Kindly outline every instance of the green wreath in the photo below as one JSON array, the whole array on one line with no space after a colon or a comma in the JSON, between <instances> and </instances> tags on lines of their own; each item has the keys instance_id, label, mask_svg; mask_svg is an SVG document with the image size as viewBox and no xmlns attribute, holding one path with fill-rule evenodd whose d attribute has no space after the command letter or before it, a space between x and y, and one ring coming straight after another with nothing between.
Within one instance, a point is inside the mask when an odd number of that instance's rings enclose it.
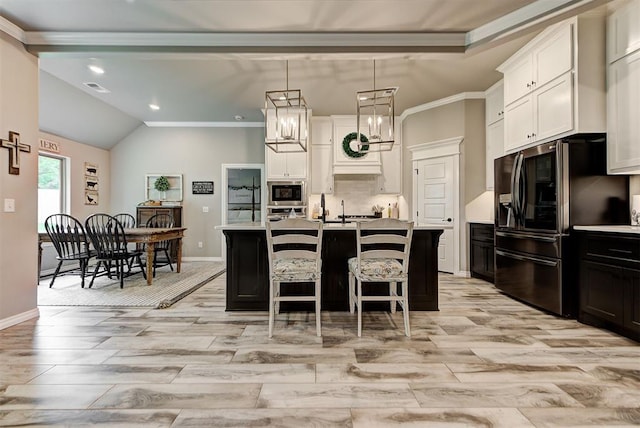
<instances>
[{"instance_id":1,"label":"green wreath","mask_svg":"<svg viewBox=\"0 0 640 428\"><path fill-rule=\"evenodd\" d=\"M342 142L342 147L345 154L349 157L354 158L358 158L362 157L366 155L369 148L369 144L363 144L359 152L354 151L351 149L350 142L353 140L357 139L357 132L351 132L345 136ZM368 138L364 134L360 134L360 143L368 143Z\"/></svg>"}]
</instances>

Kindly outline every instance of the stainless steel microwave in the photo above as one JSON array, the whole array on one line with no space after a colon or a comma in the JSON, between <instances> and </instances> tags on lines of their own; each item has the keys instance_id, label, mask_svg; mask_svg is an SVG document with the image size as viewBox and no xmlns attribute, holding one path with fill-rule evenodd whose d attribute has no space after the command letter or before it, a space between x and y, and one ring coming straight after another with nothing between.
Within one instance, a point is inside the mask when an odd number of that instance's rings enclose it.
<instances>
[{"instance_id":1,"label":"stainless steel microwave","mask_svg":"<svg viewBox=\"0 0 640 428\"><path fill-rule=\"evenodd\" d=\"M306 205L306 196L305 181L272 181L274 182L267 182L269 195L269 205L274 206L297 206Z\"/></svg>"}]
</instances>

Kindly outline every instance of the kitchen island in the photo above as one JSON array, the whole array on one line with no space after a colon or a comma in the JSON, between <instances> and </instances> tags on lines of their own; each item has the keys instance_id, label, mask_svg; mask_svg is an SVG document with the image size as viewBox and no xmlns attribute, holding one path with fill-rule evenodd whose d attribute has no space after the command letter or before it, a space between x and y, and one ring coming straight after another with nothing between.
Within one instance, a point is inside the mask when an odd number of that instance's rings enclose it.
<instances>
[{"instance_id":1,"label":"kitchen island","mask_svg":"<svg viewBox=\"0 0 640 428\"><path fill-rule=\"evenodd\" d=\"M263 223L243 223L215 227L223 232L226 238L226 274L227 278L226 297L226 311L248 310L268 310L269 273L266 234L266 229ZM348 274L347 259L356 256L356 223L339 224L331 223L324 225L322 255L322 309L333 311L348 311ZM433 227L414 226L409 266L409 294L410 310L437 311L438 307L437 251L439 238L444 230ZM295 285L296 289L291 289L290 284L282 284L282 292L292 294L310 291L311 285ZM282 302L281 310L312 308L305 302ZM371 302L364 308L389 310L389 303ZM386 283L372 286L375 287L387 287Z\"/></svg>"}]
</instances>

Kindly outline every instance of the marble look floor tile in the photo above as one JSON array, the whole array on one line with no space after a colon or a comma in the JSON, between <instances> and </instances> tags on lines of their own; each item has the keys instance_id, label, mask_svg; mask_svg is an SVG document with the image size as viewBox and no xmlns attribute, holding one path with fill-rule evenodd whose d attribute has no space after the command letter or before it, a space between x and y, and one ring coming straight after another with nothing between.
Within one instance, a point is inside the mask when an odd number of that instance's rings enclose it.
<instances>
[{"instance_id":1,"label":"marble look floor tile","mask_svg":"<svg viewBox=\"0 0 640 428\"><path fill-rule=\"evenodd\" d=\"M640 388L640 360L634 363L592 364L579 364L581 369L598 379L599 381L623 386Z\"/></svg>"},{"instance_id":2,"label":"marble look floor tile","mask_svg":"<svg viewBox=\"0 0 640 428\"><path fill-rule=\"evenodd\" d=\"M430 363L448 363L455 362L478 363L483 362L481 358L474 354L471 350L464 348L454 349L456 348L417 350L391 349L354 349L356 359L358 363L389 363L394 364L407 363L411 364Z\"/></svg>"},{"instance_id":3,"label":"marble look floor tile","mask_svg":"<svg viewBox=\"0 0 640 428\"><path fill-rule=\"evenodd\" d=\"M640 390L636 387L627 387L623 385L617 386L585 384L559 384L558 386L586 407L601 408L638 408L640 401Z\"/></svg>"},{"instance_id":4,"label":"marble look floor tile","mask_svg":"<svg viewBox=\"0 0 640 428\"><path fill-rule=\"evenodd\" d=\"M302 346L321 347L323 343L324 337L319 337L315 335L280 335L270 338L266 335L262 336L249 336L244 334L240 336L220 336L216 337L210 347L210 349L217 349L232 348L236 349L247 348L254 348L258 345L278 346L279 345L293 345Z\"/></svg>"},{"instance_id":5,"label":"marble look floor tile","mask_svg":"<svg viewBox=\"0 0 640 428\"><path fill-rule=\"evenodd\" d=\"M508 408L478 409L467 408L463 409L410 409L402 408L394 409L385 408L381 409L352 409L353 428L367 428L412 427L416 428L433 427L481 427L504 428L531 428L535 426L517 410Z\"/></svg>"},{"instance_id":6,"label":"marble look floor tile","mask_svg":"<svg viewBox=\"0 0 640 428\"><path fill-rule=\"evenodd\" d=\"M53 410L24 410L0 411L0 427L10 426L14 427L27 426L32 428L47 427L58 427L63 428L84 426L114 428L169 428L180 413L176 410Z\"/></svg>"},{"instance_id":7,"label":"marble look floor tile","mask_svg":"<svg viewBox=\"0 0 640 428\"><path fill-rule=\"evenodd\" d=\"M303 347L288 345L252 348L243 348L238 350L232 360L235 364L244 362L251 363L316 363L320 362L331 363L352 363L357 361L353 349L331 348L319 348Z\"/></svg>"},{"instance_id":8,"label":"marble look floor tile","mask_svg":"<svg viewBox=\"0 0 640 428\"><path fill-rule=\"evenodd\" d=\"M461 382L485 382L489 383L508 382L514 383L527 382L543 382L547 383L560 382L595 382L595 378L578 367L570 365L540 364L495 364L491 363L483 364L469 364L451 363L447 365Z\"/></svg>"},{"instance_id":9,"label":"marble look floor tile","mask_svg":"<svg viewBox=\"0 0 640 428\"><path fill-rule=\"evenodd\" d=\"M257 407L262 408L345 408L368 407L418 407L418 403L407 384L381 383L359 383L357 384L264 384L259 397Z\"/></svg>"},{"instance_id":10,"label":"marble look floor tile","mask_svg":"<svg viewBox=\"0 0 640 428\"><path fill-rule=\"evenodd\" d=\"M634 347L638 345L638 343L630 339L617 336L618 337L607 337L592 336L588 337L578 338L573 337L561 338L562 337L554 338L541 338L540 341L551 347L616 347L627 346Z\"/></svg>"},{"instance_id":11,"label":"marble look floor tile","mask_svg":"<svg viewBox=\"0 0 640 428\"><path fill-rule=\"evenodd\" d=\"M242 363L239 364L187 365L173 381L173 383L185 383L189 384L206 383L312 383L316 381L316 373L313 364L260 364Z\"/></svg>"},{"instance_id":12,"label":"marble look floor tile","mask_svg":"<svg viewBox=\"0 0 640 428\"><path fill-rule=\"evenodd\" d=\"M47 334L47 336L60 336L75 337L88 336L93 337L98 336L102 337L125 336L135 336L142 332L149 325L139 326L129 326L120 324L108 325L103 324L96 326L56 326L50 327L43 332Z\"/></svg>"},{"instance_id":13,"label":"marble look floor tile","mask_svg":"<svg viewBox=\"0 0 640 428\"><path fill-rule=\"evenodd\" d=\"M169 383L176 377L181 370L183 366L155 366L151 365L141 366L122 365L118 364L110 365L103 364L101 365L60 365L56 366L32 380L29 384L48 384L53 385L76 384L119 384L142 383Z\"/></svg>"},{"instance_id":14,"label":"marble look floor tile","mask_svg":"<svg viewBox=\"0 0 640 428\"><path fill-rule=\"evenodd\" d=\"M102 363L117 351L111 350L77 350L55 349L16 349L12 350L4 350L0 351L0 361L9 361L13 364L21 365L26 364L98 364Z\"/></svg>"},{"instance_id":15,"label":"marble look floor tile","mask_svg":"<svg viewBox=\"0 0 640 428\"><path fill-rule=\"evenodd\" d=\"M92 404L92 409L109 408L134 409L138 408L151 409L184 409L189 408L193 409L222 408L254 408L261 388L259 384L190 384L186 385L176 384L147 384L143 385L118 385L114 387Z\"/></svg>"},{"instance_id":16,"label":"marble look floor tile","mask_svg":"<svg viewBox=\"0 0 640 428\"><path fill-rule=\"evenodd\" d=\"M212 364L230 362L236 352L232 350L164 350L160 349L154 350L146 350L123 350L118 352L103 362L107 364L152 365L161 365Z\"/></svg>"},{"instance_id":17,"label":"marble look floor tile","mask_svg":"<svg viewBox=\"0 0 640 428\"><path fill-rule=\"evenodd\" d=\"M87 408L96 400L106 392L113 385L56 385L55 387L38 385L11 385L2 390L0 387L0 411L5 410L32 409L83 409Z\"/></svg>"},{"instance_id":18,"label":"marble look floor tile","mask_svg":"<svg viewBox=\"0 0 640 428\"><path fill-rule=\"evenodd\" d=\"M6 360L2 360L3 364L0 364L0 385L17 384L23 384L28 382L37 376L51 369L55 365L44 365L26 364L22 365L6 364Z\"/></svg>"},{"instance_id":19,"label":"marble look floor tile","mask_svg":"<svg viewBox=\"0 0 640 428\"><path fill-rule=\"evenodd\" d=\"M602 360L612 363L634 363L640 361L640 344L633 347L621 347L599 348L587 348L587 350Z\"/></svg>"},{"instance_id":20,"label":"marble look floor tile","mask_svg":"<svg viewBox=\"0 0 640 428\"><path fill-rule=\"evenodd\" d=\"M510 408L527 407L582 407L581 403L552 383L485 383L475 384L467 383L463 384L459 383L411 383L410 386L421 406L429 408L475 408L498 407Z\"/></svg>"},{"instance_id":21,"label":"marble look floor tile","mask_svg":"<svg viewBox=\"0 0 640 428\"><path fill-rule=\"evenodd\" d=\"M174 336L178 335L187 336L218 336L222 335L227 336L240 336L244 331L245 326L239 325L235 326L222 323L199 324L193 323L186 327L169 324L157 325L150 326L137 336Z\"/></svg>"},{"instance_id":22,"label":"marble look floor tile","mask_svg":"<svg viewBox=\"0 0 640 428\"><path fill-rule=\"evenodd\" d=\"M214 340L215 336L186 336L147 336L125 337L116 337L110 338L97 346L97 349L114 349L118 350L135 349L158 349L173 350L177 349L198 350L203 350L208 348Z\"/></svg>"},{"instance_id":23,"label":"marble look floor tile","mask_svg":"<svg viewBox=\"0 0 640 428\"><path fill-rule=\"evenodd\" d=\"M316 364L316 382L321 383L343 383L366 382L382 382L384 383L395 382L405 383L410 382L454 382L458 380L444 364L437 363L427 364L357 364Z\"/></svg>"},{"instance_id":24,"label":"marble look floor tile","mask_svg":"<svg viewBox=\"0 0 640 428\"><path fill-rule=\"evenodd\" d=\"M223 410L183 410L171 428L191 428L214 427L239 428L262 427L294 428L307 427L342 427L347 428L351 427L351 412L347 409L244 409L242 410Z\"/></svg>"},{"instance_id":25,"label":"marble look floor tile","mask_svg":"<svg viewBox=\"0 0 640 428\"><path fill-rule=\"evenodd\" d=\"M603 408L603 409L596 408L576 409L565 408L547 409L540 409L524 408L519 410L538 428L581 427L615 427L619 428L628 427L636 427L640 425L640 410L638 407L629 409L622 408L616 409Z\"/></svg>"},{"instance_id":26,"label":"marble look floor tile","mask_svg":"<svg viewBox=\"0 0 640 428\"><path fill-rule=\"evenodd\" d=\"M406 336L382 337L378 335L374 336L365 336L361 337L353 336L323 336L322 341L325 348L380 349L395 349L399 348L403 349L420 350L432 350L436 348L433 342L429 339L412 337L408 339Z\"/></svg>"},{"instance_id":27,"label":"marble look floor tile","mask_svg":"<svg viewBox=\"0 0 640 428\"><path fill-rule=\"evenodd\" d=\"M493 363L510 364L577 364L583 362L592 362L598 358L592 353L580 348L532 348L525 349L521 348L509 349L501 348L497 349L483 348L472 348L471 350L485 361Z\"/></svg>"},{"instance_id":28,"label":"marble look floor tile","mask_svg":"<svg viewBox=\"0 0 640 428\"><path fill-rule=\"evenodd\" d=\"M438 348L488 348L492 349L501 348L515 348L519 347L534 348L547 348L549 347L540 341L534 339L530 336L518 335L519 336L496 335L491 335L487 336L436 336L431 338Z\"/></svg>"}]
</instances>

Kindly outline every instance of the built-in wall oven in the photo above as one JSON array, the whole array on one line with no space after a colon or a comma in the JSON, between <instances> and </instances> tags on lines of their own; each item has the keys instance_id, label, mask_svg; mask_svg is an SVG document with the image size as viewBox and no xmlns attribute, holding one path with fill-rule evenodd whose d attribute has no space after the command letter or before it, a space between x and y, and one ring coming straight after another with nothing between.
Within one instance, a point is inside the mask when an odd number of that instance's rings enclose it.
<instances>
[{"instance_id":1,"label":"built-in wall oven","mask_svg":"<svg viewBox=\"0 0 640 428\"><path fill-rule=\"evenodd\" d=\"M297 217L306 217L307 211L306 183L303 181L269 181L267 183L269 198L267 209L267 218L270 220L275 220L287 217L293 214Z\"/></svg>"},{"instance_id":2,"label":"built-in wall oven","mask_svg":"<svg viewBox=\"0 0 640 428\"><path fill-rule=\"evenodd\" d=\"M495 286L507 294L554 313L568 317L576 317L578 300L576 251L571 235L571 228L575 225L628 224L628 178L623 176L607 176L606 171L606 150L604 133L575 136L539 145L495 160Z\"/></svg>"}]
</instances>

